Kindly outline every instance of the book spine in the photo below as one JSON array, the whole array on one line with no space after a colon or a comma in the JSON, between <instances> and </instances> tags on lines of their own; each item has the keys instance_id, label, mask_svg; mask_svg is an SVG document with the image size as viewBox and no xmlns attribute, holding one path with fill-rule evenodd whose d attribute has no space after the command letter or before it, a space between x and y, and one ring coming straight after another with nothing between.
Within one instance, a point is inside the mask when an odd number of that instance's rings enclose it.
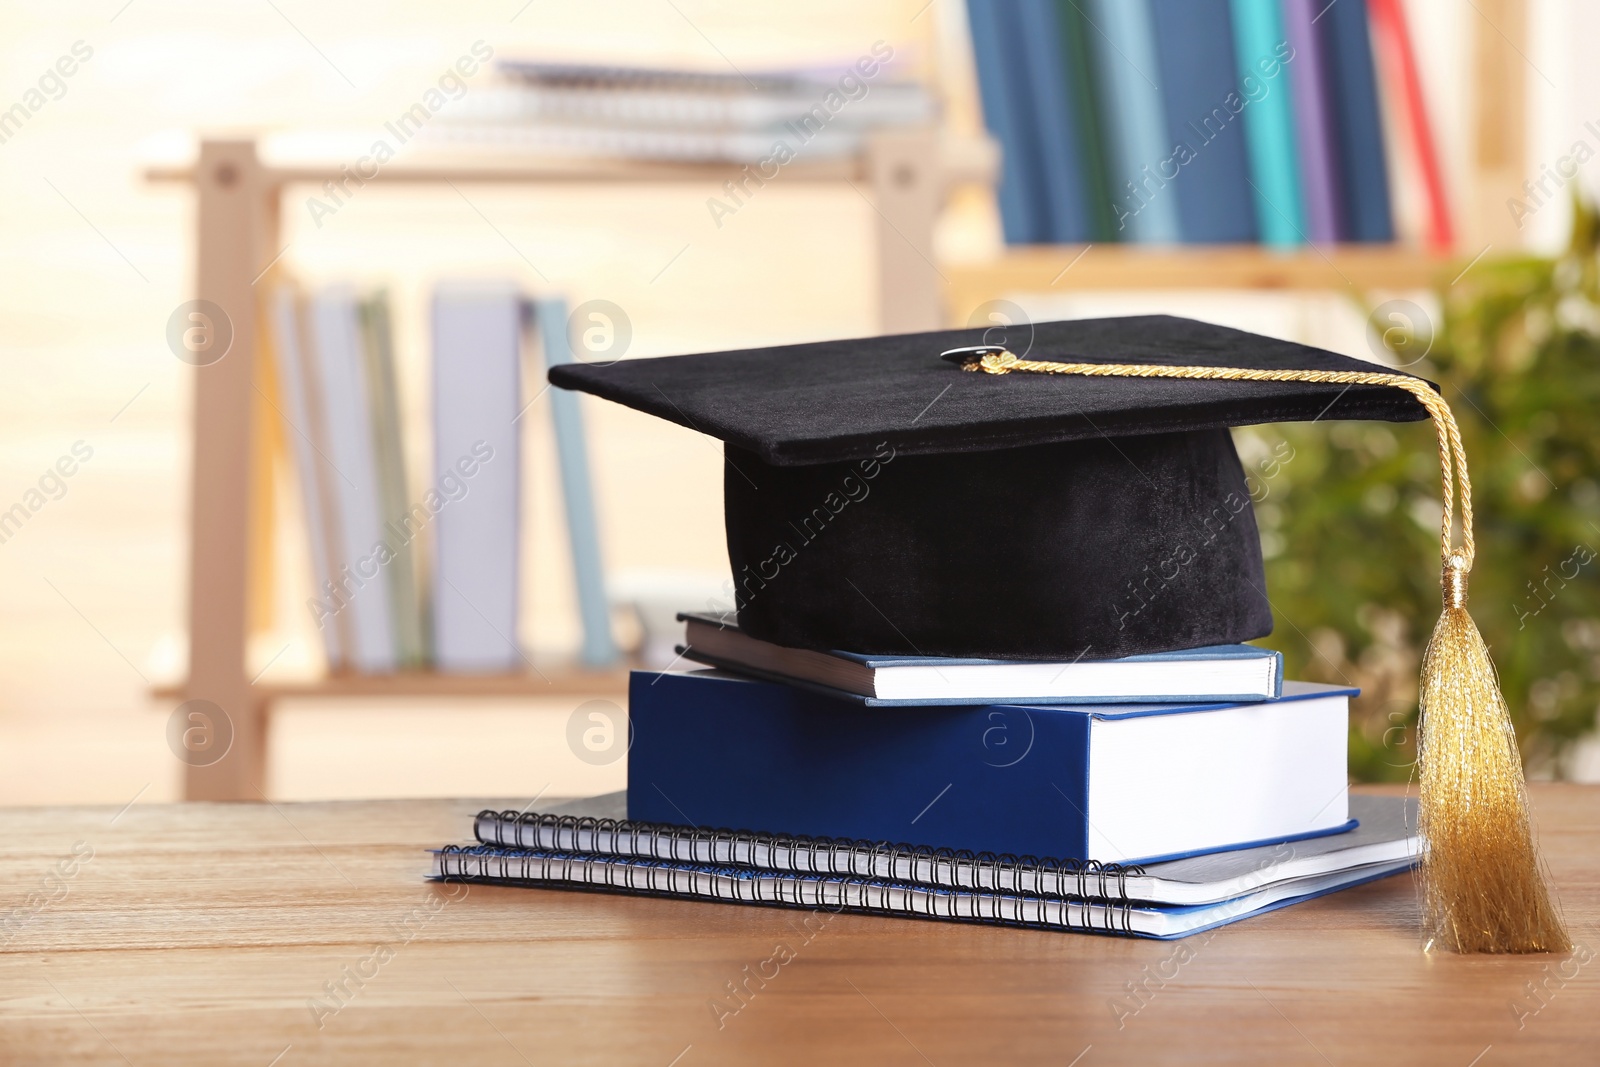
<instances>
[{"instance_id":1,"label":"book spine","mask_svg":"<svg viewBox=\"0 0 1600 1067\"><path fill-rule=\"evenodd\" d=\"M1007 31L1008 20L1002 6L1003 0L966 0L981 104L986 129L999 143L1002 156L1000 176L996 192L1006 244L1031 244L1049 239L1044 218L1039 161L1026 119L1026 96L1019 78L1015 56L1009 49L1015 45Z\"/></svg>"},{"instance_id":2,"label":"book spine","mask_svg":"<svg viewBox=\"0 0 1600 1067\"><path fill-rule=\"evenodd\" d=\"M1258 226L1264 245L1289 248L1305 242L1305 222L1300 177L1295 150L1291 80L1283 68L1299 61L1284 34L1277 0L1231 0L1238 77L1250 104L1243 114Z\"/></svg>"},{"instance_id":3,"label":"book spine","mask_svg":"<svg viewBox=\"0 0 1600 1067\"><path fill-rule=\"evenodd\" d=\"M579 394L558 388L548 392L556 441L575 582L584 637L579 658L588 667L606 667L616 662L619 653L611 632L609 607L606 594ZM547 368L572 362L567 303L558 297L534 301L534 315ZM589 323L579 323L580 330L588 327ZM605 324L614 332L616 323Z\"/></svg>"},{"instance_id":4,"label":"book spine","mask_svg":"<svg viewBox=\"0 0 1600 1067\"><path fill-rule=\"evenodd\" d=\"M1060 243L1078 243L1093 240L1094 228L1086 197L1085 160L1080 150L1082 133L1077 127L1077 113L1071 104L1062 53L1062 29L1059 23L1055 0L1018 0L1019 15L1023 25L1020 37L1021 56L1031 88L1033 134L1041 158L1050 240Z\"/></svg>"},{"instance_id":5,"label":"book spine","mask_svg":"<svg viewBox=\"0 0 1600 1067\"><path fill-rule=\"evenodd\" d=\"M1340 239L1358 242L1388 242L1394 239L1386 156L1369 31L1367 6L1363 0L1349 0L1326 11L1318 24L1321 51L1326 57L1335 115L1336 161L1342 198Z\"/></svg>"},{"instance_id":6,"label":"book spine","mask_svg":"<svg viewBox=\"0 0 1600 1067\"><path fill-rule=\"evenodd\" d=\"M1307 237L1314 243L1325 244L1337 241L1344 226L1340 217L1340 192L1336 161L1336 134L1329 72L1321 36L1317 30L1318 0L1282 0L1286 37L1296 56L1290 65L1297 151L1303 183Z\"/></svg>"},{"instance_id":7,"label":"book spine","mask_svg":"<svg viewBox=\"0 0 1600 1067\"><path fill-rule=\"evenodd\" d=\"M1070 104L1074 111L1079 138L1078 149L1084 161L1085 200L1090 212L1092 225L1091 240L1110 242L1120 240L1106 152L1106 140L1100 116L1095 104L1097 81L1093 65L1093 51L1089 38L1098 32L1089 25L1087 16L1077 0L1057 0L1057 22L1061 31L1061 48Z\"/></svg>"},{"instance_id":8,"label":"book spine","mask_svg":"<svg viewBox=\"0 0 1600 1067\"><path fill-rule=\"evenodd\" d=\"M1454 246L1455 237L1434 136L1423 93L1420 76L1403 8L1398 0L1372 0L1370 7L1373 28L1378 38L1378 52L1390 93L1400 97L1414 157L1420 174L1426 208L1426 242L1434 251L1447 252Z\"/></svg>"},{"instance_id":9,"label":"book spine","mask_svg":"<svg viewBox=\"0 0 1600 1067\"><path fill-rule=\"evenodd\" d=\"M1174 179L1184 240L1193 243L1252 243L1259 237L1250 183L1242 117L1249 101L1239 91L1227 0L1151 0L1162 92L1174 162L1178 164L1178 177Z\"/></svg>"},{"instance_id":10,"label":"book spine","mask_svg":"<svg viewBox=\"0 0 1600 1067\"><path fill-rule=\"evenodd\" d=\"M1176 197L1169 186L1176 177L1158 81L1161 76L1157 61L1149 0L1098 0L1093 4L1094 20L1102 32L1095 39L1097 50L1095 66L1106 111L1103 127L1108 133L1117 223L1128 239L1142 243L1177 243L1181 235Z\"/></svg>"}]
</instances>

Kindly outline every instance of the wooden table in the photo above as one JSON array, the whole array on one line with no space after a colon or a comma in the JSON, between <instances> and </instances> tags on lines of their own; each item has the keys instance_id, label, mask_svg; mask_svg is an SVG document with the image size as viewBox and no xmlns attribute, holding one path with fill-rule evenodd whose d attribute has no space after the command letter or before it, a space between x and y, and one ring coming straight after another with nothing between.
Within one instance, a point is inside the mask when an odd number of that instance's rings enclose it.
<instances>
[{"instance_id":1,"label":"wooden table","mask_svg":"<svg viewBox=\"0 0 1600 1067\"><path fill-rule=\"evenodd\" d=\"M1546 854L1580 949L1572 957L1460 957L1419 951L1414 884L1404 875L1174 943L842 915L809 931L802 912L580 893L426 885L427 847L465 839L475 810L524 804L468 800L17 809L0 812L0 910L0 950L0 1063L300 1065L318 1063L605 1064L814 1063L962 1064L975 1062L1360 1064L1409 1061L1456 1066L1595 1063L1600 1049L1600 787L1545 785L1533 789ZM743 1004L728 992L782 947L794 954L763 987L753 978Z\"/></svg>"}]
</instances>

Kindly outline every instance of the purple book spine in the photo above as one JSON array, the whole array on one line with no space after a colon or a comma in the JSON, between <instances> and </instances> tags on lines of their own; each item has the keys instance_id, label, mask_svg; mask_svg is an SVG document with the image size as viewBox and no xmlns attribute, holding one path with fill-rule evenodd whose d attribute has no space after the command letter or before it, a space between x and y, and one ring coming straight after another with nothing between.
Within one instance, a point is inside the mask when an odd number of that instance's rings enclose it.
<instances>
[{"instance_id":1,"label":"purple book spine","mask_svg":"<svg viewBox=\"0 0 1600 1067\"><path fill-rule=\"evenodd\" d=\"M1325 3L1318 0L1283 0L1283 13L1286 36L1295 56L1288 65L1293 82L1293 105L1297 149L1300 160L1309 240L1314 243L1337 242L1342 230L1339 218L1340 200L1334 154L1336 133L1325 59L1319 49L1314 23Z\"/></svg>"}]
</instances>

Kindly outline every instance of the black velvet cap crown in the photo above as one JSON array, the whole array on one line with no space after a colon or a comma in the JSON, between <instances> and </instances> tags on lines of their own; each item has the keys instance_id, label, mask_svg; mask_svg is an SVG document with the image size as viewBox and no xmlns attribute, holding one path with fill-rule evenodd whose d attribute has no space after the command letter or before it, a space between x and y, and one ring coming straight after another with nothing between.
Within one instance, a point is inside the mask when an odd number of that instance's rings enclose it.
<instances>
[{"instance_id":1,"label":"black velvet cap crown","mask_svg":"<svg viewBox=\"0 0 1600 1067\"><path fill-rule=\"evenodd\" d=\"M1248 640L1271 630L1259 540L1246 480L1227 427L1271 422L1331 419L1421 420L1427 413L1412 396L1385 386L968 373L940 353L993 340L980 328L551 368L554 386L584 390L724 440L725 524L742 630L788 646L867 653L1038 659L1100 659ZM1171 316L1142 316L1047 323L1009 332L1010 351L1029 360L1370 371L1372 365L1319 349Z\"/></svg>"}]
</instances>

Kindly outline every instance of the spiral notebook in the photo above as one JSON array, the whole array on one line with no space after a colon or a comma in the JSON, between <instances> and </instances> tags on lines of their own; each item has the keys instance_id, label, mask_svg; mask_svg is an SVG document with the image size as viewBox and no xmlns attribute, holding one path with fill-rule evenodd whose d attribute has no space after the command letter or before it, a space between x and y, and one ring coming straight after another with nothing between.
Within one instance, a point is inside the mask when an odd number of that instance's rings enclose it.
<instances>
[{"instance_id":1,"label":"spiral notebook","mask_svg":"<svg viewBox=\"0 0 1600 1067\"><path fill-rule=\"evenodd\" d=\"M482 845L446 847L435 854L433 878L491 884L593 890L693 899L1118 934L1162 939L1181 937L1410 869L1419 854L1414 803L1402 798L1357 796L1350 799L1361 826L1345 835L1256 847L1140 867L964 853L902 845L800 838L634 823L610 817L624 809L620 793L544 813L482 812L475 825Z\"/></svg>"},{"instance_id":2,"label":"spiral notebook","mask_svg":"<svg viewBox=\"0 0 1600 1067\"><path fill-rule=\"evenodd\" d=\"M435 878L481 883L616 891L630 894L1033 927L1168 939L1182 937L1403 871L1413 865L1410 859L1367 865L1346 871L1277 883L1234 898L1204 905L1164 906L1124 900L1077 900L951 889L896 882L729 867L702 866L591 854L509 849L481 846L449 846L436 854Z\"/></svg>"},{"instance_id":3,"label":"spiral notebook","mask_svg":"<svg viewBox=\"0 0 1600 1067\"><path fill-rule=\"evenodd\" d=\"M1354 794L1348 800L1356 828L1345 833L1207 854L1141 866L973 853L876 842L782 836L628 821L607 816L622 814L625 794L617 792L546 813L481 811L475 822L475 837L490 853L523 851L678 865L686 869L750 868L774 873L904 883L940 890L964 890L1066 899L1138 901L1167 906L1205 905L1235 899L1270 886L1331 876L1376 865L1410 864L1420 852L1414 800Z\"/></svg>"}]
</instances>

